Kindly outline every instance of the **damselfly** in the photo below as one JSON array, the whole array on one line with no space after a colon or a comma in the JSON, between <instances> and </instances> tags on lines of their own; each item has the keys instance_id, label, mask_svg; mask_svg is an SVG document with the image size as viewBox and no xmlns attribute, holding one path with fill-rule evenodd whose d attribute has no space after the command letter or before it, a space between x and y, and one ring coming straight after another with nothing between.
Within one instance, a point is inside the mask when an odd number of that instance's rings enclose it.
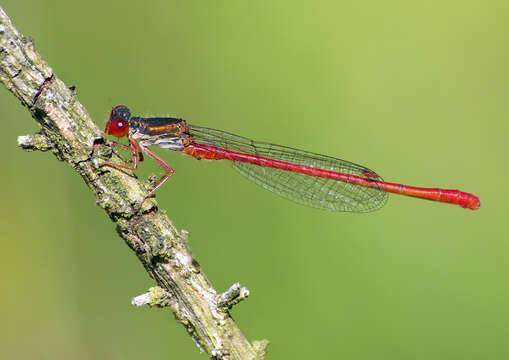
<instances>
[{"instance_id":1,"label":"damselfly","mask_svg":"<svg viewBox=\"0 0 509 360\"><path fill-rule=\"evenodd\" d=\"M311 207L335 211L358 212L367 212L381 208L386 202L388 192L424 199L458 205L473 210L480 208L480 199L476 196L462 191L436 188L424 188L386 182L375 172L363 166L340 159L278 145L256 141L218 130L192 125L181 119L166 117L149 118L132 117L127 106L120 105L113 108L104 132L120 138L127 137L130 146L116 143L112 144L132 152L132 165L108 162L102 165L136 171L139 161L143 161L143 152L154 159L164 168L165 173L155 184L152 190L146 194L137 209L138 211L146 199L165 183L174 171L165 161L147 147L154 145L187 154L199 159L220 160L230 160L234 168L250 180L266 189L286 198Z\"/></svg>"}]
</instances>

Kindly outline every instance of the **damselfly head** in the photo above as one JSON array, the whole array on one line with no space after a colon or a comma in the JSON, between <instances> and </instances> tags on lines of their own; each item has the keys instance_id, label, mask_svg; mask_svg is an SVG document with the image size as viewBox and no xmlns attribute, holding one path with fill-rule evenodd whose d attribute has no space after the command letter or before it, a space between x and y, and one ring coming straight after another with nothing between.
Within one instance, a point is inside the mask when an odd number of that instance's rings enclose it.
<instances>
[{"instance_id":1,"label":"damselfly head","mask_svg":"<svg viewBox=\"0 0 509 360\"><path fill-rule=\"evenodd\" d=\"M106 125L105 129L105 133L115 136L119 138L126 136L129 130L129 123L128 121L130 117L130 111L126 106L120 105L113 108L111 112L110 117Z\"/></svg>"}]
</instances>

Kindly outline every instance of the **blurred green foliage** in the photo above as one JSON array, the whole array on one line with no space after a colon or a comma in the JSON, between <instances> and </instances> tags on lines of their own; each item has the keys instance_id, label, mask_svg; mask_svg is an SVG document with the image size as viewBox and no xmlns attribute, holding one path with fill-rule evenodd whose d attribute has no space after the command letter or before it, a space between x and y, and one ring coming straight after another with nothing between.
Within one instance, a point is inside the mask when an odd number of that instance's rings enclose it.
<instances>
[{"instance_id":1,"label":"blurred green foliage","mask_svg":"<svg viewBox=\"0 0 509 360\"><path fill-rule=\"evenodd\" d=\"M258 1L31 1L6 0L1 3L20 31L34 39L36 48L66 85L77 85L79 99L102 129L112 106L125 103L138 115L176 115L193 123L342 158L368 166L390 181L433 187L458 188L479 195L484 205L476 212L440 204L393 196L383 210L368 214L329 213L296 205L249 183L222 162L199 161L176 153L159 151L177 172L156 198L179 228L190 230L192 249L216 288L221 291L237 280L250 288L252 296L231 312L249 339L270 338L269 359L508 359L509 351L507 202L509 110L509 6L507 0L467 1ZM38 127L10 93L1 90L2 160L0 223L2 231L0 357L7 359L204 359L182 327L160 309L133 309L129 300L153 285L77 174L48 153L26 153L16 147L16 136L36 132ZM161 170L149 159L137 173L144 177Z\"/></svg>"}]
</instances>

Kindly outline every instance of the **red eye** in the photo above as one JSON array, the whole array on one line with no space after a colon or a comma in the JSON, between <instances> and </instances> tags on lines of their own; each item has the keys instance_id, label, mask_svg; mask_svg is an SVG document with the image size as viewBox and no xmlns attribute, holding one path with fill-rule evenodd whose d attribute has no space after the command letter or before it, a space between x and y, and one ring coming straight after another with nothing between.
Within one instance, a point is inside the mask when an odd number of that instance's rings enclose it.
<instances>
[{"instance_id":1,"label":"red eye","mask_svg":"<svg viewBox=\"0 0 509 360\"><path fill-rule=\"evenodd\" d=\"M127 121L124 119L111 119L107 122L106 126L105 131L106 134L110 134L117 137L123 137L127 135L129 129L129 125Z\"/></svg>"}]
</instances>

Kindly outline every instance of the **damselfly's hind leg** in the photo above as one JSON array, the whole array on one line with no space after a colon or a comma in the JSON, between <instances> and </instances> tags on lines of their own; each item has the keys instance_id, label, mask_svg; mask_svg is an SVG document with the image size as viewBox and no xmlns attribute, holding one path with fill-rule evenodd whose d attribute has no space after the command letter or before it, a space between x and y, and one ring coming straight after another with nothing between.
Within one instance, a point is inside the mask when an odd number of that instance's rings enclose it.
<instances>
[{"instance_id":1,"label":"damselfly's hind leg","mask_svg":"<svg viewBox=\"0 0 509 360\"><path fill-rule=\"evenodd\" d=\"M139 211L146 200L148 198L154 194L156 190L158 190L174 173L174 169L170 166L161 158L149 149L143 146L140 146L141 150L158 162L165 171L165 174L160 178L158 180L154 185L153 189L146 194L138 207L136 208L135 213Z\"/></svg>"}]
</instances>

